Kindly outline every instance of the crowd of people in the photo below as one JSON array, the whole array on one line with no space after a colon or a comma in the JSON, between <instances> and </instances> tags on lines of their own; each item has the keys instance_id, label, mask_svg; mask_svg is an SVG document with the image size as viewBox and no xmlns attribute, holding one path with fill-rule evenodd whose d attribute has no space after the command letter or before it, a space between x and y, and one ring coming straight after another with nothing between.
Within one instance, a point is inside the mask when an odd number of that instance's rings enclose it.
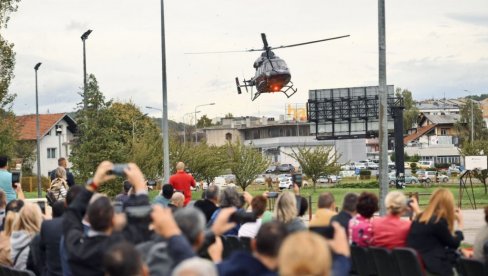
<instances>
[{"instance_id":1,"label":"crowd of people","mask_svg":"<svg viewBox=\"0 0 488 276\"><path fill-rule=\"evenodd\" d=\"M426 272L435 275L450 275L454 273L458 249L463 238L463 216L455 207L453 194L447 189L441 188L434 191L425 210L421 210L415 198L408 199L402 192L392 191L384 198L388 213L381 217L377 215L379 200L375 193L345 194L340 212L331 192L318 195L317 209L309 223L301 217L307 212L309 202L301 195L297 184L292 191L283 191L276 197L268 192L255 196L232 187L221 189L215 185L209 185L200 200L192 201L191 188L197 184L192 176L185 172L185 166L181 161L176 165L177 171L151 202L148 193L147 183L138 165L129 163L124 170L125 181L121 184L121 193L112 200L106 196L97 192L102 185L115 178L112 172L114 165L108 161L102 162L86 185L71 184L65 160L60 159L59 166L52 175L52 185L59 187L56 201L52 205L52 217L45 216L38 204L26 201L20 184L11 185L7 169L7 158L0 155L0 213L1 217L0 248L0 265L20 270L30 270L36 275L182 275L349 275L352 266L350 246L377 246L387 248L410 247L417 251ZM476 238L473 257L484 261L488 238L488 207L485 211L487 224ZM246 244L246 250L230 250L229 241ZM275 203L271 209L271 197Z\"/></svg>"}]
</instances>

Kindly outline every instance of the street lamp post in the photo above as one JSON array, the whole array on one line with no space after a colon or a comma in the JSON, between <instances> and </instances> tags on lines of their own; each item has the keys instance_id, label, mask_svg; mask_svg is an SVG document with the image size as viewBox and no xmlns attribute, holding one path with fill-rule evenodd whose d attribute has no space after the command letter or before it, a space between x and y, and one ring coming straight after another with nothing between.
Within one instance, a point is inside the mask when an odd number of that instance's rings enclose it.
<instances>
[{"instance_id":1,"label":"street lamp post","mask_svg":"<svg viewBox=\"0 0 488 276\"><path fill-rule=\"evenodd\" d=\"M83 94L84 100L83 102L84 106L84 110L86 109L87 105L86 91L87 87L87 82L86 63L86 54L85 41L88 37L92 31L93 30L87 30L86 32L82 34L81 38L83 45L83 65L84 79Z\"/></svg>"},{"instance_id":2,"label":"street lamp post","mask_svg":"<svg viewBox=\"0 0 488 276\"><path fill-rule=\"evenodd\" d=\"M216 104L213 102L212 103L204 104L195 106L194 115L195 113L195 123L194 121L195 127L195 143L199 142L198 141L197 124L197 109L198 107L214 105Z\"/></svg>"},{"instance_id":3,"label":"street lamp post","mask_svg":"<svg viewBox=\"0 0 488 276\"><path fill-rule=\"evenodd\" d=\"M40 62L35 65L34 70L35 68L35 85L36 107L36 134L37 160L37 179L38 183L37 187L38 193L38 198L42 198L42 186L41 179L40 148L40 124L39 119L38 98L38 81L37 74L38 70L42 63L41 64Z\"/></svg>"},{"instance_id":4,"label":"street lamp post","mask_svg":"<svg viewBox=\"0 0 488 276\"><path fill-rule=\"evenodd\" d=\"M185 120L186 116L191 115L193 115L193 113L200 113L200 111L196 111L198 112L192 112L186 113L183 115L183 119L184 135L184 144L186 144L186 125Z\"/></svg>"},{"instance_id":5,"label":"street lamp post","mask_svg":"<svg viewBox=\"0 0 488 276\"><path fill-rule=\"evenodd\" d=\"M61 149L62 144L61 142L62 130L61 126L58 126L56 129L56 134L58 135L59 147L59 156L61 159L62 155L62 147Z\"/></svg>"},{"instance_id":6,"label":"street lamp post","mask_svg":"<svg viewBox=\"0 0 488 276\"><path fill-rule=\"evenodd\" d=\"M168 120L168 110L167 87L166 64L165 37L164 12L164 0L161 0L161 33L162 71L162 104L163 116L162 120L163 128L163 159L164 179L164 183L169 183L170 168L169 163L169 143Z\"/></svg>"},{"instance_id":7,"label":"street lamp post","mask_svg":"<svg viewBox=\"0 0 488 276\"><path fill-rule=\"evenodd\" d=\"M473 144L474 138L474 114L473 116L474 103L472 99L470 99L471 107L471 118L470 122L471 132L471 144ZM463 90L466 92L471 93L471 91L467 90Z\"/></svg>"}]
</instances>

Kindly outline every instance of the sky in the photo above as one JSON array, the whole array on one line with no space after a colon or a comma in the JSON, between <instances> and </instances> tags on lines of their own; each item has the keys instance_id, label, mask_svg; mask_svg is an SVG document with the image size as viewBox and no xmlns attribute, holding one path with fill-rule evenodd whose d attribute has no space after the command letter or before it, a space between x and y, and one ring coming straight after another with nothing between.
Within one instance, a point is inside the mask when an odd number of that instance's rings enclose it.
<instances>
[{"instance_id":1,"label":"sky","mask_svg":"<svg viewBox=\"0 0 488 276\"><path fill-rule=\"evenodd\" d=\"M216 105L199 107L199 116L205 114L212 118L231 113L235 115L273 116L284 115L286 104L306 103L309 89L378 85L378 38L377 1L360 0L245 0L165 0L165 9L168 103L169 119L191 123L190 117L183 114L194 112L196 105L211 103ZM145 113L160 117L160 111L145 109L146 105L162 109L161 32L160 1L152 0L137 1L117 0L22 0L3 34L15 47L17 62L10 92L18 94L13 109L17 115L35 113L35 97L34 64L42 62L39 72L39 109L41 113L72 112L81 100L79 93L83 85L82 47L81 34L88 29L94 30L86 42L87 54L87 72L95 75L106 98L136 104ZM488 2L484 0L412 0L408 1L386 1L387 82L397 87L409 89L416 100L431 98L460 97L468 95L467 90L474 94L488 93ZM292 74L292 80L298 92L288 100L284 94L264 94L252 102L250 94L237 95L234 77L250 79L254 74L253 62L260 53L244 53L201 55L187 55L186 52L240 50L263 47L260 36L264 31L271 47L349 34L349 38L281 50L274 52L286 61Z\"/></svg>"}]
</instances>

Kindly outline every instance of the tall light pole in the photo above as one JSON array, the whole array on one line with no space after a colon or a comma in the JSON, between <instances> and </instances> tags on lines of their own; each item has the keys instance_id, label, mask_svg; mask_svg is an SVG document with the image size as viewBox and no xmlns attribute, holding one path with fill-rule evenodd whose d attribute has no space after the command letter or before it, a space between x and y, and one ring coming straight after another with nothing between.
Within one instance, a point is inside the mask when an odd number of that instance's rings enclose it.
<instances>
[{"instance_id":1,"label":"tall light pole","mask_svg":"<svg viewBox=\"0 0 488 276\"><path fill-rule=\"evenodd\" d=\"M379 148L380 154L379 171L380 171L379 175L380 191L379 195L380 209L380 215L385 215L386 213L385 198L388 192L388 187L389 183L387 174L388 170L388 133L387 110L387 96L388 98L386 71L386 49L385 26L385 0L378 0L378 39L379 61Z\"/></svg>"},{"instance_id":2,"label":"tall light pole","mask_svg":"<svg viewBox=\"0 0 488 276\"><path fill-rule=\"evenodd\" d=\"M192 112L186 113L183 115L183 119L184 133L184 144L186 144L186 125L185 120L186 116L191 115L193 115L195 113L200 113L200 111L196 111L198 112Z\"/></svg>"},{"instance_id":3,"label":"tall light pole","mask_svg":"<svg viewBox=\"0 0 488 276\"><path fill-rule=\"evenodd\" d=\"M63 157L62 156L62 144L61 142L62 130L61 126L58 126L55 131L58 136L59 146L59 158Z\"/></svg>"},{"instance_id":4,"label":"tall light pole","mask_svg":"<svg viewBox=\"0 0 488 276\"><path fill-rule=\"evenodd\" d=\"M86 96L87 82L86 63L86 54L85 41L88 37L92 31L93 30L87 30L86 32L82 34L81 38L83 45L83 67L84 77L83 96L84 98L83 105L85 111L87 107L87 100Z\"/></svg>"},{"instance_id":5,"label":"tall light pole","mask_svg":"<svg viewBox=\"0 0 488 276\"><path fill-rule=\"evenodd\" d=\"M473 112L474 106L474 102L471 98L470 100L471 106L471 118L470 122L471 128L471 145L473 144L474 138L474 117ZM468 90L464 90L465 92L472 93L472 92Z\"/></svg>"},{"instance_id":6,"label":"tall light pole","mask_svg":"<svg viewBox=\"0 0 488 276\"><path fill-rule=\"evenodd\" d=\"M163 119L162 117L163 125L163 158L164 180L164 184L169 183L170 168L169 165L169 143L168 120L168 110L167 87L166 64L165 39L164 13L164 0L161 0L161 35L162 67L162 101Z\"/></svg>"},{"instance_id":7,"label":"tall light pole","mask_svg":"<svg viewBox=\"0 0 488 276\"><path fill-rule=\"evenodd\" d=\"M38 81L37 74L38 70L42 63L41 64L40 62L35 65L34 70L35 68L35 85L36 107L36 133L37 161L37 179L38 183L37 187L38 193L38 198L42 198L42 193L41 172L41 166L40 161L41 163L40 154L40 124L39 119L38 98Z\"/></svg>"},{"instance_id":8,"label":"tall light pole","mask_svg":"<svg viewBox=\"0 0 488 276\"><path fill-rule=\"evenodd\" d=\"M197 124L197 109L198 107L214 105L216 104L213 101L212 103L204 104L195 106L195 112L194 110L195 118L195 123L194 121L195 127L195 143L199 142L198 141Z\"/></svg>"}]
</instances>

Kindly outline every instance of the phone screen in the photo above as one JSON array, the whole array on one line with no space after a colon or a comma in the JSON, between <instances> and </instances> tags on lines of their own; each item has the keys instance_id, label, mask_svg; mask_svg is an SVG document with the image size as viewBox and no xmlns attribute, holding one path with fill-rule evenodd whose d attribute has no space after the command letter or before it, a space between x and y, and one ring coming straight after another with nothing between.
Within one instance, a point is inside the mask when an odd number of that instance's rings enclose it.
<instances>
[{"instance_id":1,"label":"phone screen","mask_svg":"<svg viewBox=\"0 0 488 276\"><path fill-rule=\"evenodd\" d=\"M19 171L15 171L13 172L12 173L12 185L13 187L14 183L20 183L21 179L21 173Z\"/></svg>"}]
</instances>

